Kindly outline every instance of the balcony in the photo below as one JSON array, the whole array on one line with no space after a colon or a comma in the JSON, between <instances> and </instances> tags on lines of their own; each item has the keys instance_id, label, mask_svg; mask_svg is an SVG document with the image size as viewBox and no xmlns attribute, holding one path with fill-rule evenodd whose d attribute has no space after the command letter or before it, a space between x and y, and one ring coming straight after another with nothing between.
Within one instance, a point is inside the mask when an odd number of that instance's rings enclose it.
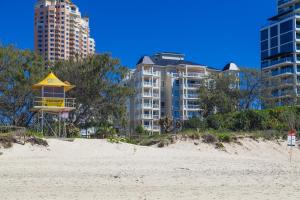
<instances>
[{"instance_id":1,"label":"balcony","mask_svg":"<svg viewBox=\"0 0 300 200\"><path fill-rule=\"evenodd\" d=\"M142 71L142 75L155 76L160 76L160 73L158 71L144 70Z\"/></svg>"},{"instance_id":2,"label":"balcony","mask_svg":"<svg viewBox=\"0 0 300 200\"><path fill-rule=\"evenodd\" d=\"M153 97L155 98L159 98L160 96L160 94L158 93L153 93Z\"/></svg>"},{"instance_id":3,"label":"balcony","mask_svg":"<svg viewBox=\"0 0 300 200\"><path fill-rule=\"evenodd\" d=\"M153 115L153 119L157 119L156 120L160 119L160 116L158 115Z\"/></svg>"},{"instance_id":4,"label":"balcony","mask_svg":"<svg viewBox=\"0 0 300 200\"><path fill-rule=\"evenodd\" d=\"M143 119L152 119L152 115L150 114L143 114Z\"/></svg>"},{"instance_id":5,"label":"balcony","mask_svg":"<svg viewBox=\"0 0 300 200\"><path fill-rule=\"evenodd\" d=\"M155 109L159 109L159 104L153 104L153 108Z\"/></svg>"},{"instance_id":6,"label":"balcony","mask_svg":"<svg viewBox=\"0 0 300 200\"><path fill-rule=\"evenodd\" d=\"M204 76L204 74L202 73L184 73L183 76L186 77L200 78L203 78Z\"/></svg>"},{"instance_id":7,"label":"balcony","mask_svg":"<svg viewBox=\"0 0 300 200\"><path fill-rule=\"evenodd\" d=\"M152 106L150 103L144 103L143 106L145 108L150 108L151 110Z\"/></svg>"},{"instance_id":8,"label":"balcony","mask_svg":"<svg viewBox=\"0 0 300 200\"><path fill-rule=\"evenodd\" d=\"M153 131L160 131L160 126L156 125L153 126Z\"/></svg>"},{"instance_id":9,"label":"balcony","mask_svg":"<svg viewBox=\"0 0 300 200\"><path fill-rule=\"evenodd\" d=\"M148 130L149 131L153 130L151 129L153 128L149 125L144 125L144 129Z\"/></svg>"},{"instance_id":10,"label":"balcony","mask_svg":"<svg viewBox=\"0 0 300 200\"><path fill-rule=\"evenodd\" d=\"M289 57L290 58L281 58L281 59L268 62L264 63L261 65L263 69L264 68L273 67L277 67L284 64L290 64L294 62L294 59Z\"/></svg>"},{"instance_id":11,"label":"balcony","mask_svg":"<svg viewBox=\"0 0 300 200\"><path fill-rule=\"evenodd\" d=\"M276 71L272 72L272 77L276 77L287 76L293 75L295 73L292 71Z\"/></svg>"},{"instance_id":12,"label":"balcony","mask_svg":"<svg viewBox=\"0 0 300 200\"><path fill-rule=\"evenodd\" d=\"M283 5L293 1L294 0L279 0L278 3L278 7L282 6Z\"/></svg>"},{"instance_id":13,"label":"balcony","mask_svg":"<svg viewBox=\"0 0 300 200\"><path fill-rule=\"evenodd\" d=\"M144 94L143 92L143 97L152 97L152 94L149 92L145 92Z\"/></svg>"},{"instance_id":14,"label":"balcony","mask_svg":"<svg viewBox=\"0 0 300 200\"><path fill-rule=\"evenodd\" d=\"M157 83L153 83L153 87L155 88L159 88L159 84Z\"/></svg>"},{"instance_id":15,"label":"balcony","mask_svg":"<svg viewBox=\"0 0 300 200\"><path fill-rule=\"evenodd\" d=\"M185 84L183 85L187 88L194 89L198 89L200 86L200 84Z\"/></svg>"},{"instance_id":16,"label":"balcony","mask_svg":"<svg viewBox=\"0 0 300 200\"><path fill-rule=\"evenodd\" d=\"M198 110L200 109L200 106L198 105L193 105L187 104L189 105L185 105L186 110L187 109Z\"/></svg>"},{"instance_id":17,"label":"balcony","mask_svg":"<svg viewBox=\"0 0 300 200\"><path fill-rule=\"evenodd\" d=\"M152 87L152 82L146 82L148 81L145 82L144 80L143 85L145 87Z\"/></svg>"},{"instance_id":18,"label":"balcony","mask_svg":"<svg viewBox=\"0 0 300 200\"><path fill-rule=\"evenodd\" d=\"M199 94L185 94L184 97L187 98L198 99L199 98Z\"/></svg>"}]
</instances>

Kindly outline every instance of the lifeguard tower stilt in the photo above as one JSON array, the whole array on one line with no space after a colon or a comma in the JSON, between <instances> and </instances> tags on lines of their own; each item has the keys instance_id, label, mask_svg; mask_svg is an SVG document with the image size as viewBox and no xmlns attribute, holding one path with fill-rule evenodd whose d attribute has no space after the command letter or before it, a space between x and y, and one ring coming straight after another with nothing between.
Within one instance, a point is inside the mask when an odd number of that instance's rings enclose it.
<instances>
[{"instance_id":1,"label":"lifeguard tower stilt","mask_svg":"<svg viewBox=\"0 0 300 200\"><path fill-rule=\"evenodd\" d=\"M75 109L75 98L66 98L66 93L75 87L68 82L63 82L56 77L56 75L51 72L46 78L32 87L35 90L40 90L40 96L34 98L32 111L37 112L37 121L39 125L39 129L44 135L44 127L47 126L56 137L62 137L66 136L65 133L65 125L61 128L61 123L62 119L64 120L68 118L69 112ZM49 118L56 120L58 123L58 131L56 131L56 128L51 125L48 121Z\"/></svg>"}]
</instances>

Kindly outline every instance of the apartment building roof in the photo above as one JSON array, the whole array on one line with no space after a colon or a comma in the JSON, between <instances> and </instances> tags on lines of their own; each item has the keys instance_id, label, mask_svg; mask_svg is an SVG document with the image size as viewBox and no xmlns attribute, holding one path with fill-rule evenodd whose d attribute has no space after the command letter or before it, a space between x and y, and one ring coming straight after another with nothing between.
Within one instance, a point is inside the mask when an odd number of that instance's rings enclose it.
<instances>
[{"instance_id":1,"label":"apartment building roof","mask_svg":"<svg viewBox=\"0 0 300 200\"><path fill-rule=\"evenodd\" d=\"M198 65L203 66L203 65L193 62L184 60L162 59L155 56L144 56L142 57L141 57L137 64L137 65L141 64L156 65L162 66L177 65Z\"/></svg>"},{"instance_id":2,"label":"apartment building roof","mask_svg":"<svg viewBox=\"0 0 300 200\"><path fill-rule=\"evenodd\" d=\"M226 65L225 66L223 69L223 71L228 71L226 70L235 71L239 71L240 69L239 68L235 63L231 62Z\"/></svg>"},{"instance_id":3,"label":"apartment building roof","mask_svg":"<svg viewBox=\"0 0 300 200\"><path fill-rule=\"evenodd\" d=\"M222 70L214 67L212 67L194 62L185 60L183 59L185 54L166 52L162 52L164 53L158 53L152 56L142 56L138 62L137 65L142 64L149 65L168 66L188 65L197 66L203 66L207 68L208 69L216 71L225 71L229 70L234 71L238 71L240 70L238 66L235 63L231 62L225 65L223 69ZM167 59L165 59L161 57L163 55L170 55L175 56L173 60L171 56Z\"/></svg>"},{"instance_id":4,"label":"apartment building roof","mask_svg":"<svg viewBox=\"0 0 300 200\"><path fill-rule=\"evenodd\" d=\"M139 64L154 65L155 64L149 56L145 56L141 57L142 58L138 61L137 66Z\"/></svg>"}]
</instances>

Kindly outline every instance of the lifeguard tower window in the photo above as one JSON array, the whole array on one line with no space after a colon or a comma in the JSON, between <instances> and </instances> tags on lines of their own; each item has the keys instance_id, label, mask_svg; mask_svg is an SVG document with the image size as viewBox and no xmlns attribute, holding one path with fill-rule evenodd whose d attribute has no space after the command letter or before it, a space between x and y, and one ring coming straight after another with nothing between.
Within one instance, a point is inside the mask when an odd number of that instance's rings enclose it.
<instances>
[{"instance_id":1,"label":"lifeguard tower window","mask_svg":"<svg viewBox=\"0 0 300 200\"><path fill-rule=\"evenodd\" d=\"M45 97L54 98L64 98L64 88L62 87L44 87L44 92L43 96Z\"/></svg>"}]
</instances>

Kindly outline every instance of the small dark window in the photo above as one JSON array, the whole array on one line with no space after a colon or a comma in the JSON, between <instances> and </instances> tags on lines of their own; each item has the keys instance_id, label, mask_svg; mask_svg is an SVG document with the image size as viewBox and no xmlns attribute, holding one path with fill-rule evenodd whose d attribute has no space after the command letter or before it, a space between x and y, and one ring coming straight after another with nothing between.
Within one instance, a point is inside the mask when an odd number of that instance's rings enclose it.
<instances>
[{"instance_id":1,"label":"small dark window","mask_svg":"<svg viewBox=\"0 0 300 200\"><path fill-rule=\"evenodd\" d=\"M284 22L280 24L280 32L281 34L284 33L288 32L292 30L293 30L293 20L289 20L289 21Z\"/></svg>"},{"instance_id":2,"label":"small dark window","mask_svg":"<svg viewBox=\"0 0 300 200\"><path fill-rule=\"evenodd\" d=\"M267 40L268 38L268 29L264 29L266 30L262 30L261 33L261 41Z\"/></svg>"}]
</instances>

